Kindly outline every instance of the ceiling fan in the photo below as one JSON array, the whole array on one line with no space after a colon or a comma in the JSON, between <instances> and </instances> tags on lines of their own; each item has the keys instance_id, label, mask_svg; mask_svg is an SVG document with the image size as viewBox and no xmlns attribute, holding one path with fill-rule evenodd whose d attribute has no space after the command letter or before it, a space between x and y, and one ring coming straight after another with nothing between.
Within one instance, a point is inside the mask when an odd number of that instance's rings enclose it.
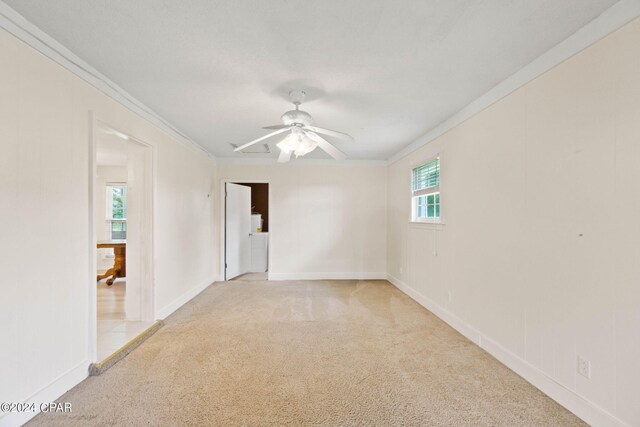
<instances>
[{"instance_id":1,"label":"ceiling fan","mask_svg":"<svg viewBox=\"0 0 640 427\"><path fill-rule=\"evenodd\" d=\"M284 113L281 117L283 124L264 127L264 129L275 129L275 131L236 148L234 151L240 151L252 145L279 134L288 133L284 139L276 145L280 150L278 162L284 163L290 160L292 153L297 157L303 156L313 151L318 147L327 153L336 160L342 160L346 159L346 155L318 134L326 135L348 141L354 141L353 137L347 134L323 128L312 126L313 121L312 116L308 113L299 109L299 107L306 95L304 91L291 91L289 94L291 101L295 106L295 110L291 110Z\"/></svg>"}]
</instances>

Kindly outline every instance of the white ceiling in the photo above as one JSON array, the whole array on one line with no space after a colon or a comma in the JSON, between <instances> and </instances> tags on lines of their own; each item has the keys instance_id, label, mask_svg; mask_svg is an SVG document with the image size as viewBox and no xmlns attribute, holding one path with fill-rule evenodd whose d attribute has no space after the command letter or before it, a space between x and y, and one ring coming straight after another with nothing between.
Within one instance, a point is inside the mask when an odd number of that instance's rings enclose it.
<instances>
[{"instance_id":1,"label":"white ceiling","mask_svg":"<svg viewBox=\"0 0 640 427\"><path fill-rule=\"evenodd\" d=\"M292 89L306 89L309 100L302 107L313 115L318 126L351 133L357 143L335 142L351 159L386 159L597 17L617 0L322 0L194 0L186 1L154 0L4 0L11 7L155 111L195 141L219 157L277 157L277 148L270 154L234 154L230 143L240 144L268 133L260 127L279 123L279 116L289 108L287 93ZM310 157L328 157L318 149Z\"/></svg>"}]
</instances>

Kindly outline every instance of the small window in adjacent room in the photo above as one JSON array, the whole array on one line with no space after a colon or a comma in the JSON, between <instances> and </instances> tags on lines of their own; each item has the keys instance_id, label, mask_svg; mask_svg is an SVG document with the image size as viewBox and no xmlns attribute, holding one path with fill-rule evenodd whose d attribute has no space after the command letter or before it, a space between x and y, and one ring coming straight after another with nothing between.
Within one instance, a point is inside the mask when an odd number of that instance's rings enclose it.
<instances>
[{"instance_id":1,"label":"small window in adjacent room","mask_svg":"<svg viewBox=\"0 0 640 427\"><path fill-rule=\"evenodd\" d=\"M107 204L106 202L107 211L106 215L107 219L107 240L115 240L126 239L126 232L127 228L126 221L127 197L127 189L125 184L112 184L107 186Z\"/></svg>"},{"instance_id":2,"label":"small window in adjacent room","mask_svg":"<svg viewBox=\"0 0 640 427\"><path fill-rule=\"evenodd\" d=\"M421 222L440 222L440 159L438 157L412 169L412 221Z\"/></svg>"}]
</instances>

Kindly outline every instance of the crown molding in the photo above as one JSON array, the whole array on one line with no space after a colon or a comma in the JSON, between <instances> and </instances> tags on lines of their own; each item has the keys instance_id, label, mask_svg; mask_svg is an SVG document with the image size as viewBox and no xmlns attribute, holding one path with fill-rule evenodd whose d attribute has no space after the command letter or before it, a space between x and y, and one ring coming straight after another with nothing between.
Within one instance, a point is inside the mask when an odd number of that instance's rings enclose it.
<instances>
[{"instance_id":1,"label":"crown molding","mask_svg":"<svg viewBox=\"0 0 640 427\"><path fill-rule=\"evenodd\" d=\"M300 159L296 162L303 164L346 164L387 165L395 162L439 137L448 131L584 49L636 18L640 15L640 0L621 0L568 38L545 53L446 120L412 142L385 161L367 160L353 160L337 161L317 159ZM182 142L194 148L212 159L216 159L214 155L180 131L148 107L19 14L0 0L0 27L15 37L79 77L94 87ZM273 159L253 159L217 158L220 163L253 164L271 164Z\"/></svg>"},{"instance_id":2,"label":"crown molding","mask_svg":"<svg viewBox=\"0 0 640 427\"><path fill-rule=\"evenodd\" d=\"M268 158L259 157L253 158L223 157L217 157L216 160L217 164L257 165L269 165L292 166L298 165L321 166L387 166L388 162L385 160L345 160L323 159L300 158L298 159L293 158L288 162L284 164L278 163L276 157Z\"/></svg>"},{"instance_id":3,"label":"crown molding","mask_svg":"<svg viewBox=\"0 0 640 427\"><path fill-rule=\"evenodd\" d=\"M181 142L195 149L210 158L215 159L215 156L199 144L194 141L122 88L33 24L5 3L0 0L0 27L21 41L76 75L89 84L164 131Z\"/></svg>"},{"instance_id":4,"label":"crown molding","mask_svg":"<svg viewBox=\"0 0 640 427\"><path fill-rule=\"evenodd\" d=\"M552 48L472 102L455 114L406 146L388 159L389 165L424 146L511 93L608 35L634 19L640 16L640 0L621 0L606 10L596 18L569 37Z\"/></svg>"}]
</instances>

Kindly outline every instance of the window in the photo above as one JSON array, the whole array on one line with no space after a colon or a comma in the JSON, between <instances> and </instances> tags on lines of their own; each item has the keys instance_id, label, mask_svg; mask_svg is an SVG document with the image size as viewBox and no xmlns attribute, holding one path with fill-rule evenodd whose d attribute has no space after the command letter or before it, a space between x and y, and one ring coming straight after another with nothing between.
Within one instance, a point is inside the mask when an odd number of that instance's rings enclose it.
<instances>
[{"instance_id":1,"label":"window","mask_svg":"<svg viewBox=\"0 0 640 427\"><path fill-rule=\"evenodd\" d=\"M107 185L106 192L107 201L106 206L107 210L106 214L107 222L107 239L111 240L126 239L126 224L127 190L126 185L120 184L113 184L111 185Z\"/></svg>"},{"instance_id":2,"label":"window","mask_svg":"<svg viewBox=\"0 0 640 427\"><path fill-rule=\"evenodd\" d=\"M420 196L417 196L417 214L416 219L420 220L423 219L436 219L440 217L440 203L439 199L440 197L439 193L432 193L432 194Z\"/></svg>"},{"instance_id":3,"label":"window","mask_svg":"<svg viewBox=\"0 0 640 427\"><path fill-rule=\"evenodd\" d=\"M440 218L440 162L438 157L412 169L412 221L438 222Z\"/></svg>"}]
</instances>

